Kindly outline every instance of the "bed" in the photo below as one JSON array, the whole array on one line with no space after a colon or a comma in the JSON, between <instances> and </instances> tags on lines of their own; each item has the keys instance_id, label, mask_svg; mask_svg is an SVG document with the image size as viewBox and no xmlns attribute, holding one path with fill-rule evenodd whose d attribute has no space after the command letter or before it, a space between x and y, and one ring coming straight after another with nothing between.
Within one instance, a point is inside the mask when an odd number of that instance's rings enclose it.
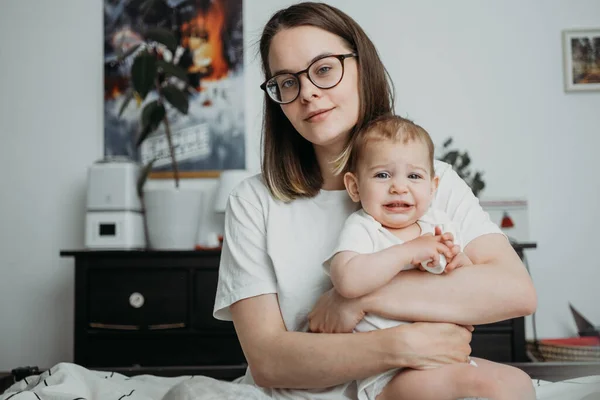
<instances>
[{"instance_id":1,"label":"bed","mask_svg":"<svg viewBox=\"0 0 600 400\"><path fill-rule=\"evenodd\" d=\"M25 400L29 399L46 400L89 400L93 399L136 400L232 400L236 399L253 400L268 400L263 392L251 386L228 382L243 371L243 367L223 369L191 368L122 368L110 370L91 370L72 363L60 363L45 371L25 377L16 383L12 383L12 377L5 377L4 384L9 385L4 393L0 395L0 400ZM600 399L600 362L581 362L579 363L518 363L512 364L522 369L532 377L538 400L587 400ZM0 394L2 389L0 381Z\"/></svg>"}]
</instances>

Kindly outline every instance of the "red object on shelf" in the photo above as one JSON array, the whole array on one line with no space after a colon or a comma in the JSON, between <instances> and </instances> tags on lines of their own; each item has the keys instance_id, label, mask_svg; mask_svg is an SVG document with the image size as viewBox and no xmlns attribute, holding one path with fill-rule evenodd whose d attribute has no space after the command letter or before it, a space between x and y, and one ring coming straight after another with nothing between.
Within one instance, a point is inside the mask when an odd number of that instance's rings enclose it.
<instances>
[{"instance_id":1,"label":"red object on shelf","mask_svg":"<svg viewBox=\"0 0 600 400\"><path fill-rule=\"evenodd\" d=\"M197 251L206 251L221 250L222 248L221 246L213 247L207 247L200 245L195 245L195 248L193 248Z\"/></svg>"},{"instance_id":2,"label":"red object on shelf","mask_svg":"<svg viewBox=\"0 0 600 400\"><path fill-rule=\"evenodd\" d=\"M600 346L600 337L588 336L583 337L562 338L556 339L541 339L540 342L544 344L549 344L567 346Z\"/></svg>"},{"instance_id":3,"label":"red object on shelf","mask_svg":"<svg viewBox=\"0 0 600 400\"><path fill-rule=\"evenodd\" d=\"M501 223L501 228L510 228L514 227L514 224L511 217L509 216L507 212L504 212L503 217Z\"/></svg>"},{"instance_id":4,"label":"red object on shelf","mask_svg":"<svg viewBox=\"0 0 600 400\"><path fill-rule=\"evenodd\" d=\"M211 247L203 246L199 244L195 245L195 250L199 251L216 250L220 250L222 249L223 241L223 235L218 235L218 239L220 244L219 246Z\"/></svg>"}]
</instances>

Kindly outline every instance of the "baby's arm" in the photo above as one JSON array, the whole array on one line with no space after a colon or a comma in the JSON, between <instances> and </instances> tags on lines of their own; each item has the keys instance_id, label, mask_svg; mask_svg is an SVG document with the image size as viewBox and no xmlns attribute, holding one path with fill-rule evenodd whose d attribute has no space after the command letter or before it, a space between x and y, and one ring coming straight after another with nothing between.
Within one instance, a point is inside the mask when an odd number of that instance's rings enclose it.
<instances>
[{"instance_id":1,"label":"baby's arm","mask_svg":"<svg viewBox=\"0 0 600 400\"><path fill-rule=\"evenodd\" d=\"M411 257L406 250L406 245L395 245L385 249L374 253L362 254L350 251L342 251L337 253L331 261L330 272L332 282L338 293L342 296L348 298L353 298L362 296L371 292L385 285L395 276L411 261Z\"/></svg>"},{"instance_id":2,"label":"baby's arm","mask_svg":"<svg viewBox=\"0 0 600 400\"><path fill-rule=\"evenodd\" d=\"M469 257L463 252L461 251L455 256L450 260L449 259L445 271L448 273L455 269L465 266L473 265L473 263Z\"/></svg>"},{"instance_id":3,"label":"baby's arm","mask_svg":"<svg viewBox=\"0 0 600 400\"><path fill-rule=\"evenodd\" d=\"M450 249L442 242L439 236L425 235L401 244L392 246L376 252L360 254L352 251L340 251L332 259L330 273L333 284L340 295L347 298L354 298L362 296L382 287L388 283L408 264L418 265L425 261L432 261L434 265L438 262L441 254L450 256Z\"/></svg>"}]
</instances>

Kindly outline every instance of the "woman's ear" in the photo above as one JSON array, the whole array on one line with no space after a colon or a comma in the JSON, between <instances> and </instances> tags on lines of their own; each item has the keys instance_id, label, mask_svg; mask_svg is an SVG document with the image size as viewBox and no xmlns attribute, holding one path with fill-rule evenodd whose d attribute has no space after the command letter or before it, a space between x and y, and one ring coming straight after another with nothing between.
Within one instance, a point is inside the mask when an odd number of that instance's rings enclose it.
<instances>
[{"instance_id":1,"label":"woman's ear","mask_svg":"<svg viewBox=\"0 0 600 400\"><path fill-rule=\"evenodd\" d=\"M358 180L356 176L351 172L347 172L344 176L344 184L349 195L354 202L358 202L360 201L358 185Z\"/></svg>"}]
</instances>

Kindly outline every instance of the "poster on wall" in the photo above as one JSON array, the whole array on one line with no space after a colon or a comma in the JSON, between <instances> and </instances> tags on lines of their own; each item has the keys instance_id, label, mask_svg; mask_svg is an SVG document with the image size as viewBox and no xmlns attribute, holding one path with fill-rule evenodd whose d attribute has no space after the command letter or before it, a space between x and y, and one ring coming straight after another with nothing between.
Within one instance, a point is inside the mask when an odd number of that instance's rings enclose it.
<instances>
[{"instance_id":1,"label":"poster on wall","mask_svg":"<svg viewBox=\"0 0 600 400\"><path fill-rule=\"evenodd\" d=\"M172 32L178 43L174 53L165 48L165 55L186 71L189 84L187 92L189 106L187 114L183 114L173 107L166 106L176 156L181 177L217 176L221 170L245 168L245 144L242 0L104 0L104 157L125 156L145 164L154 159L152 175L160 177L173 176L167 139L162 125L137 147L136 141L140 131L140 114L145 104L153 99L151 92L142 104L139 100L126 103L126 93L130 87L130 72L136 51L126 58L120 57L143 42L142 33L151 28L166 28Z\"/></svg>"},{"instance_id":2,"label":"poster on wall","mask_svg":"<svg viewBox=\"0 0 600 400\"><path fill-rule=\"evenodd\" d=\"M600 28L595 29L587 29L567 30L563 31L563 45L564 71L565 91L583 91L600 90Z\"/></svg>"}]
</instances>

